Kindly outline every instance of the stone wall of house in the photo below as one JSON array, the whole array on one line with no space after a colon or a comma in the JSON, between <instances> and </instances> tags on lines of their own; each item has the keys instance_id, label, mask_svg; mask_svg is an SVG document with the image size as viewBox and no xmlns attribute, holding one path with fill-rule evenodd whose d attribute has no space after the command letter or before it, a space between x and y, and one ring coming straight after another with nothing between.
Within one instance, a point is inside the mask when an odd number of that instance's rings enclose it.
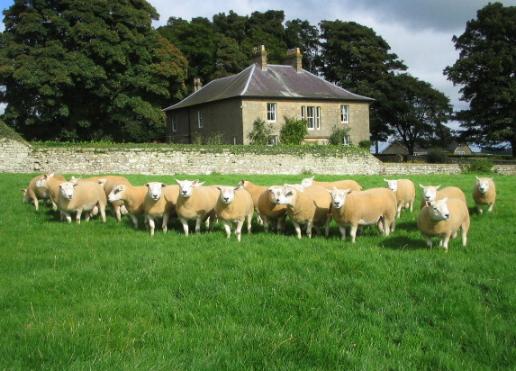
<instances>
[{"instance_id":1,"label":"stone wall of house","mask_svg":"<svg viewBox=\"0 0 516 371\"><path fill-rule=\"evenodd\" d=\"M20 173L47 172L53 171L65 173L104 174L110 173L129 174L208 174L212 173L235 174L299 174L307 171L316 174L342 174L355 175L364 174L401 175L434 174L457 174L462 171L458 164L420 164L382 163L373 156L366 154L355 154L342 157L322 157L309 154L301 156L287 155L232 154L228 152L214 154L189 151L175 151L163 149L107 149L61 148L34 148L24 143L0 138L0 172ZM496 165L495 169L499 174L516 175L516 165Z\"/></svg>"}]
</instances>

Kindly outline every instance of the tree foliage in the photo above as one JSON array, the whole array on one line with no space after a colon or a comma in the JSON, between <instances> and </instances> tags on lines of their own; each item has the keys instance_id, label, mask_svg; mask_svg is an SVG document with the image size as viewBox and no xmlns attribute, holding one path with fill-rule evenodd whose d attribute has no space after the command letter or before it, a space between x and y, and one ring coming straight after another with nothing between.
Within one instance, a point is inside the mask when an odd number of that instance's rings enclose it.
<instances>
[{"instance_id":1,"label":"tree foliage","mask_svg":"<svg viewBox=\"0 0 516 371\"><path fill-rule=\"evenodd\" d=\"M27 138L76 140L109 139L124 141L147 141L162 138L165 131L164 117L160 108L183 96L186 61L178 49L152 29L150 22L158 17L155 9L144 0L133 0L129 2L120 2L65 0L57 2L16 0L12 6L4 11L5 29L0 38L0 85L6 87L0 91L0 101L8 103L4 117L7 123L23 133Z\"/></svg>"},{"instance_id":2,"label":"tree foliage","mask_svg":"<svg viewBox=\"0 0 516 371\"><path fill-rule=\"evenodd\" d=\"M297 145L301 144L304 138L308 133L306 120L285 117L285 122L280 131L280 143L287 145Z\"/></svg>"},{"instance_id":3,"label":"tree foliage","mask_svg":"<svg viewBox=\"0 0 516 371\"><path fill-rule=\"evenodd\" d=\"M459 58L455 63L444 70L445 75L455 84L460 84L461 99L469 103L469 108L457 113L457 119L461 121L462 133L463 137L473 139L482 144L491 144L506 141L511 142L514 157L516 153L516 13L516 6L505 7L499 3L492 3L477 11L477 18L467 22L465 31L460 37L454 36L453 40L456 49L460 51Z\"/></svg>"},{"instance_id":4,"label":"tree foliage","mask_svg":"<svg viewBox=\"0 0 516 371\"><path fill-rule=\"evenodd\" d=\"M249 141L250 139L250 144L255 145L267 145L269 142L269 138L272 132L271 124L267 125L264 120L257 118L253 123L253 129L248 135Z\"/></svg>"}]
</instances>

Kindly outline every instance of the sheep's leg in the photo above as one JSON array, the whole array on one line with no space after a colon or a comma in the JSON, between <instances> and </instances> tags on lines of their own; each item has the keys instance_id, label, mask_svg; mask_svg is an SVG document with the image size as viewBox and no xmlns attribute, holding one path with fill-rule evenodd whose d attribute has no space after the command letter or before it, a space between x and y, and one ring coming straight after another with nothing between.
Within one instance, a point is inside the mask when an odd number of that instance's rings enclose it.
<instances>
[{"instance_id":1,"label":"sheep's leg","mask_svg":"<svg viewBox=\"0 0 516 371\"><path fill-rule=\"evenodd\" d=\"M467 236L468 230L464 228L464 224L461 228L462 236L462 243L463 247L466 247L467 243Z\"/></svg>"},{"instance_id":2,"label":"sheep's leg","mask_svg":"<svg viewBox=\"0 0 516 371\"><path fill-rule=\"evenodd\" d=\"M492 212L495 204L493 203L491 204L490 204L487 211L490 212Z\"/></svg>"},{"instance_id":3,"label":"sheep's leg","mask_svg":"<svg viewBox=\"0 0 516 371\"><path fill-rule=\"evenodd\" d=\"M481 205L478 204L476 205L477 211L479 214L483 214L483 210L481 206Z\"/></svg>"},{"instance_id":4,"label":"sheep's leg","mask_svg":"<svg viewBox=\"0 0 516 371\"><path fill-rule=\"evenodd\" d=\"M188 236L189 234L189 228L187 220L183 218L179 218L180 221L182 225L185 236Z\"/></svg>"},{"instance_id":5,"label":"sheep's leg","mask_svg":"<svg viewBox=\"0 0 516 371\"><path fill-rule=\"evenodd\" d=\"M428 237L427 239L426 237L426 243L429 248L432 248L432 239Z\"/></svg>"},{"instance_id":6,"label":"sheep's leg","mask_svg":"<svg viewBox=\"0 0 516 371\"><path fill-rule=\"evenodd\" d=\"M358 227L358 225L352 225L350 230L351 240L352 238L352 243L355 243L356 236Z\"/></svg>"},{"instance_id":7,"label":"sheep's leg","mask_svg":"<svg viewBox=\"0 0 516 371\"><path fill-rule=\"evenodd\" d=\"M39 200L35 197L31 200L33 200L33 203L36 211L40 210L39 209Z\"/></svg>"},{"instance_id":8,"label":"sheep's leg","mask_svg":"<svg viewBox=\"0 0 516 371\"><path fill-rule=\"evenodd\" d=\"M268 218L264 216L261 218L263 222L264 231L267 232L269 231L270 222Z\"/></svg>"},{"instance_id":9,"label":"sheep's leg","mask_svg":"<svg viewBox=\"0 0 516 371\"><path fill-rule=\"evenodd\" d=\"M105 212L106 205L104 204L99 204L99 208L101 216L101 219L103 223L106 223L106 210Z\"/></svg>"},{"instance_id":10,"label":"sheep's leg","mask_svg":"<svg viewBox=\"0 0 516 371\"><path fill-rule=\"evenodd\" d=\"M163 215L162 225L162 229L164 233L167 233L168 229L169 214L166 211Z\"/></svg>"},{"instance_id":11,"label":"sheep's leg","mask_svg":"<svg viewBox=\"0 0 516 371\"><path fill-rule=\"evenodd\" d=\"M52 200L51 199L52 209L53 211L57 211L58 209L57 204Z\"/></svg>"},{"instance_id":12,"label":"sheep's leg","mask_svg":"<svg viewBox=\"0 0 516 371\"><path fill-rule=\"evenodd\" d=\"M117 222L121 222L121 207L117 205L118 206L114 206L115 217Z\"/></svg>"},{"instance_id":13,"label":"sheep's leg","mask_svg":"<svg viewBox=\"0 0 516 371\"><path fill-rule=\"evenodd\" d=\"M339 230L341 235L341 239L344 240L346 239L346 227L344 226L339 226Z\"/></svg>"},{"instance_id":14,"label":"sheep's leg","mask_svg":"<svg viewBox=\"0 0 516 371\"><path fill-rule=\"evenodd\" d=\"M75 217L77 225L78 224L80 224L81 220L82 211L84 210L81 209L77 209L76 213L76 217ZM88 217L86 217L86 220L88 220Z\"/></svg>"},{"instance_id":15,"label":"sheep's leg","mask_svg":"<svg viewBox=\"0 0 516 371\"><path fill-rule=\"evenodd\" d=\"M240 219L242 220L238 220L235 232L238 242L242 241L241 240L241 232L244 221L244 219Z\"/></svg>"},{"instance_id":16,"label":"sheep's leg","mask_svg":"<svg viewBox=\"0 0 516 371\"><path fill-rule=\"evenodd\" d=\"M397 211L396 218L400 218L402 207L403 205L400 203L397 209Z\"/></svg>"},{"instance_id":17,"label":"sheep's leg","mask_svg":"<svg viewBox=\"0 0 516 371\"><path fill-rule=\"evenodd\" d=\"M390 224L390 233L394 232L395 231L396 223L396 218L394 218Z\"/></svg>"},{"instance_id":18,"label":"sheep's leg","mask_svg":"<svg viewBox=\"0 0 516 371\"><path fill-rule=\"evenodd\" d=\"M412 200L409 205L410 208L410 212L414 212L413 211L414 200Z\"/></svg>"},{"instance_id":19,"label":"sheep's leg","mask_svg":"<svg viewBox=\"0 0 516 371\"><path fill-rule=\"evenodd\" d=\"M443 246L446 252L448 251L448 244L449 242L450 236L451 235L447 234L442 241L443 242Z\"/></svg>"},{"instance_id":20,"label":"sheep's leg","mask_svg":"<svg viewBox=\"0 0 516 371\"><path fill-rule=\"evenodd\" d=\"M133 225L135 229L138 229L138 219L135 215L131 214L129 214L132 221Z\"/></svg>"},{"instance_id":21,"label":"sheep's leg","mask_svg":"<svg viewBox=\"0 0 516 371\"><path fill-rule=\"evenodd\" d=\"M128 213L128 211L125 205L121 205L119 208L122 215L127 215Z\"/></svg>"},{"instance_id":22,"label":"sheep's leg","mask_svg":"<svg viewBox=\"0 0 516 371\"><path fill-rule=\"evenodd\" d=\"M301 228L299 224L297 222L293 221L294 226L296 231L297 237L299 239L301 239Z\"/></svg>"},{"instance_id":23,"label":"sheep's leg","mask_svg":"<svg viewBox=\"0 0 516 371\"><path fill-rule=\"evenodd\" d=\"M247 233L250 234L251 234L252 230L252 220L253 214L251 214L247 216ZM262 222L263 224L263 221Z\"/></svg>"},{"instance_id":24,"label":"sheep's leg","mask_svg":"<svg viewBox=\"0 0 516 371\"><path fill-rule=\"evenodd\" d=\"M154 220L152 216L147 216L147 218L149 226L150 235L153 236L154 236L155 224Z\"/></svg>"},{"instance_id":25,"label":"sheep's leg","mask_svg":"<svg viewBox=\"0 0 516 371\"><path fill-rule=\"evenodd\" d=\"M457 237L458 233L458 231L454 231L451 238L454 239Z\"/></svg>"},{"instance_id":26,"label":"sheep's leg","mask_svg":"<svg viewBox=\"0 0 516 371\"><path fill-rule=\"evenodd\" d=\"M280 216L277 220L277 233L283 232L285 227L285 218Z\"/></svg>"},{"instance_id":27,"label":"sheep's leg","mask_svg":"<svg viewBox=\"0 0 516 371\"><path fill-rule=\"evenodd\" d=\"M330 219L328 219L325 224L325 237L327 238L329 237L330 227Z\"/></svg>"},{"instance_id":28,"label":"sheep's leg","mask_svg":"<svg viewBox=\"0 0 516 371\"><path fill-rule=\"evenodd\" d=\"M382 235L384 235L385 226L385 222L384 222L383 218L380 218L377 223L377 225Z\"/></svg>"},{"instance_id":29,"label":"sheep's leg","mask_svg":"<svg viewBox=\"0 0 516 371\"><path fill-rule=\"evenodd\" d=\"M256 215L257 222L259 225L263 225L264 224L264 220L263 219L260 215L260 213L259 215L257 210L257 217Z\"/></svg>"},{"instance_id":30,"label":"sheep's leg","mask_svg":"<svg viewBox=\"0 0 516 371\"><path fill-rule=\"evenodd\" d=\"M209 230L210 228L210 222L211 216L208 216L205 220L205 226L206 230ZM212 222L211 224L213 224Z\"/></svg>"},{"instance_id":31,"label":"sheep's leg","mask_svg":"<svg viewBox=\"0 0 516 371\"><path fill-rule=\"evenodd\" d=\"M230 222L226 221L223 222L223 223L226 234L227 239L230 239L231 233L231 227Z\"/></svg>"},{"instance_id":32,"label":"sheep's leg","mask_svg":"<svg viewBox=\"0 0 516 371\"><path fill-rule=\"evenodd\" d=\"M312 238L312 227L313 223L312 221L308 221L306 227L306 234L308 238Z\"/></svg>"},{"instance_id":33,"label":"sheep's leg","mask_svg":"<svg viewBox=\"0 0 516 371\"><path fill-rule=\"evenodd\" d=\"M72 221L71 215L69 213L63 212L62 216L63 216L68 223L71 223Z\"/></svg>"},{"instance_id":34,"label":"sheep's leg","mask_svg":"<svg viewBox=\"0 0 516 371\"><path fill-rule=\"evenodd\" d=\"M195 227L195 233L200 233L201 225L201 217L197 217Z\"/></svg>"},{"instance_id":35,"label":"sheep's leg","mask_svg":"<svg viewBox=\"0 0 516 371\"><path fill-rule=\"evenodd\" d=\"M384 219L384 230L385 236L389 236L390 234L390 225L388 220L386 219Z\"/></svg>"}]
</instances>

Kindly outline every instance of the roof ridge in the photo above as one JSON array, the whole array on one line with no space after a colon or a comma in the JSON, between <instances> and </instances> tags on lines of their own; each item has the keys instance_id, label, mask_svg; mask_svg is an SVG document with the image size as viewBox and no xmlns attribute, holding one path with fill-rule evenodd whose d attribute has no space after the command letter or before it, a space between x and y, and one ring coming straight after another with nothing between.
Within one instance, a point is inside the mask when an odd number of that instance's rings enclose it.
<instances>
[{"instance_id":1,"label":"roof ridge","mask_svg":"<svg viewBox=\"0 0 516 371\"><path fill-rule=\"evenodd\" d=\"M344 91L345 92L353 96L360 98L365 98L369 100L374 100L374 99L354 93L326 80L323 78L307 70L303 69L301 70L319 79L325 83Z\"/></svg>"},{"instance_id":2,"label":"roof ridge","mask_svg":"<svg viewBox=\"0 0 516 371\"><path fill-rule=\"evenodd\" d=\"M254 62L251 67L253 67L252 68L245 86L241 93L241 95L244 95L246 92L248 88L253 75L256 67L256 65Z\"/></svg>"}]
</instances>

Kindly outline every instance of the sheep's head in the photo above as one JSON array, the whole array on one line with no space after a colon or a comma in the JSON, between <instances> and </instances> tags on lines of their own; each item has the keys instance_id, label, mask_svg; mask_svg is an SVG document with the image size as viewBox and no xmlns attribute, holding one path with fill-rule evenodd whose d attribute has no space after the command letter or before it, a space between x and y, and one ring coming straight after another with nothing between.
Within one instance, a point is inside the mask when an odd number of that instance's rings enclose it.
<instances>
[{"instance_id":1,"label":"sheep's head","mask_svg":"<svg viewBox=\"0 0 516 371\"><path fill-rule=\"evenodd\" d=\"M109 202L113 202L118 201L122 199L125 193L126 189L125 185L116 185L109 194L108 197Z\"/></svg>"},{"instance_id":2,"label":"sheep's head","mask_svg":"<svg viewBox=\"0 0 516 371\"><path fill-rule=\"evenodd\" d=\"M294 206L296 202L298 194L298 192L302 192L305 190L304 189L301 185L297 185L285 184L282 188L278 204L280 204L290 206Z\"/></svg>"},{"instance_id":3,"label":"sheep's head","mask_svg":"<svg viewBox=\"0 0 516 371\"><path fill-rule=\"evenodd\" d=\"M47 186L47 180L54 176L54 173L48 173L50 174L45 174L40 177L36 180L36 187L41 188L46 188Z\"/></svg>"},{"instance_id":4,"label":"sheep's head","mask_svg":"<svg viewBox=\"0 0 516 371\"><path fill-rule=\"evenodd\" d=\"M330 192L332 200L332 207L339 209L343 207L345 203L347 195L352 191L349 189L338 189L334 186Z\"/></svg>"},{"instance_id":5,"label":"sheep's head","mask_svg":"<svg viewBox=\"0 0 516 371\"><path fill-rule=\"evenodd\" d=\"M423 198L425 202L430 202L435 200L437 191L440 187L440 185L436 186L424 186L420 184L420 186L423 190Z\"/></svg>"},{"instance_id":6,"label":"sheep's head","mask_svg":"<svg viewBox=\"0 0 516 371\"><path fill-rule=\"evenodd\" d=\"M270 200L273 204L278 204L280 203L280 199L282 192L282 188L284 187L278 186L272 186L267 189L267 190L269 194Z\"/></svg>"},{"instance_id":7,"label":"sheep's head","mask_svg":"<svg viewBox=\"0 0 516 371\"><path fill-rule=\"evenodd\" d=\"M59 190L61 195L64 199L71 200L73 196L75 188L77 185L77 183L69 182L64 182L59 185Z\"/></svg>"},{"instance_id":8,"label":"sheep's head","mask_svg":"<svg viewBox=\"0 0 516 371\"><path fill-rule=\"evenodd\" d=\"M159 200L161 197L162 192L162 188L166 187L167 186L163 183L159 182L150 182L145 185L148 189L148 194L151 199L155 201Z\"/></svg>"},{"instance_id":9,"label":"sheep's head","mask_svg":"<svg viewBox=\"0 0 516 371\"><path fill-rule=\"evenodd\" d=\"M306 178L301 181L301 185L305 188L312 186L314 181L314 177L309 177L311 178Z\"/></svg>"},{"instance_id":10,"label":"sheep's head","mask_svg":"<svg viewBox=\"0 0 516 371\"><path fill-rule=\"evenodd\" d=\"M220 198L221 202L227 205L231 204L233 202L235 195L235 191L239 189L241 187L235 187L237 188L231 187L226 187L222 186L224 187L217 187L218 190L219 188L220 194Z\"/></svg>"},{"instance_id":11,"label":"sheep's head","mask_svg":"<svg viewBox=\"0 0 516 371\"><path fill-rule=\"evenodd\" d=\"M385 182L387 182L388 187L391 191L396 192L398 187L398 181L396 180L390 180L384 179Z\"/></svg>"},{"instance_id":12,"label":"sheep's head","mask_svg":"<svg viewBox=\"0 0 516 371\"><path fill-rule=\"evenodd\" d=\"M198 187L204 184L204 182L200 182L197 180L192 181L188 180L183 180L181 181L176 179L176 181L179 186L179 196L186 198L190 197L192 195L193 189L193 188Z\"/></svg>"},{"instance_id":13,"label":"sheep's head","mask_svg":"<svg viewBox=\"0 0 516 371\"><path fill-rule=\"evenodd\" d=\"M448 199L447 197L443 198L444 199L429 202L430 211L431 215L431 219L435 221L439 221L448 220L450 216L450 214L447 203Z\"/></svg>"},{"instance_id":14,"label":"sheep's head","mask_svg":"<svg viewBox=\"0 0 516 371\"><path fill-rule=\"evenodd\" d=\"M249 181L247 180L241 179L243 180L240 180L239 184L241 187L245 187L249 185Z\"/></svg>"},{"instance_id":15,"label":"sheep's head","mask_svg":"<svg viewBox=\"0 0 516 371\"><path fill-rule=\"evenodd\" d=\"M487 193L489 189L489 180L490 182L491 178L482 178L476 177L476 185L479 192L483 194Z\"/></svg>"}]
</instances>

